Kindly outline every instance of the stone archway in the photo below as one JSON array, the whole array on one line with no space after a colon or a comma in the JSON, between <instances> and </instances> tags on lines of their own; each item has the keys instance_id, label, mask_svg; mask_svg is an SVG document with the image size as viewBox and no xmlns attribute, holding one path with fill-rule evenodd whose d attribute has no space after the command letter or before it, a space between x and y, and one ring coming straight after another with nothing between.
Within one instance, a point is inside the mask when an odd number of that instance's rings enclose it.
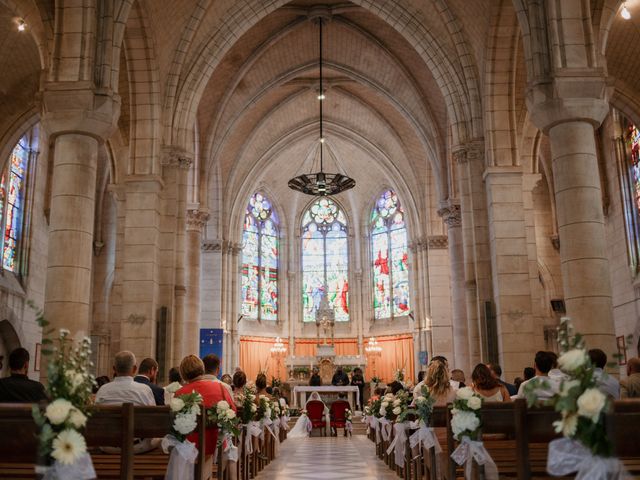
<instances>
[{"instance_id":1,"label":"stone archway","mask_svg":"<svg viewBox=\"0 0 640 480\"><path fill-rule=\"evenodd\" d=\"M19 338L17 333L7 318L0 322L0 377L3 377L7 375L9 371L8 360L9 354L15 349L21 346Z\"/></svg>"}]
</instances>

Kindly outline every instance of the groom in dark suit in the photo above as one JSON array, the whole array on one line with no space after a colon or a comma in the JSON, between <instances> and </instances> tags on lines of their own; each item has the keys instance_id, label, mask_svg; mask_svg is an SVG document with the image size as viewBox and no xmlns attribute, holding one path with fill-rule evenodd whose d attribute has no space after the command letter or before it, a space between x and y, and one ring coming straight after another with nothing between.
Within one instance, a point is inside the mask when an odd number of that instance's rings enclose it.
<instances>
[{"instance_id":1,"label":"groom in dark suit","mask_svg":"<svg viewBox=\"0 0 640 480\"><path fill-rule=\"evenodd\" d=\"M161 406L165 404L164 389L156 384L159 365L153 358L145 358L140 364L137 375L134 377L134 381L139 383L148 385L152 392L157 406Z\"/></svg>"}]
</instances>

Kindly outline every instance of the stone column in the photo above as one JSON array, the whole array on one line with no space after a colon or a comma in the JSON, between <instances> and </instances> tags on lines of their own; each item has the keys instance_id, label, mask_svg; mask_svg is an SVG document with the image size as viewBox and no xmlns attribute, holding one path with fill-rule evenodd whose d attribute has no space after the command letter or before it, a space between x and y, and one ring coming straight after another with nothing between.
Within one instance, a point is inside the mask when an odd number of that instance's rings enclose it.
<instances>
[{"instance_id":1,"label":"stone column","mask_svg":"<svg viewBox=\"0 0 640 480\"><path fill-rule=\"evenodd\" d=\"M469 342L465 288L464 256L462 228L460 205L455 201L450 200L437 212L443 219L448 228L448 242L451 271L451 293L453 340L454 355L453 364L467 372L471 371L469 351Z\"/></svg>"},{"instance_id":2,"label":"stone column","mask_svg":"<svg viewBox=\"0 0 640 480\"><path fill-rule=\"evenodd\" d=\"M201 241L203 228L209 217L209 213L199 210L188 210L187 214L186 263L187 272L186 281L186 286L187 296L186 300L185 331L184 347L186 353L193 353L199 356L200 320L200 296L201 274Z\"/></svg>"},{"instance_id":3,"label":"stone column","mask_svg":"<svg viewBox=\"0 0 640 480\"><path fill-rule=\"evenodd\" d=\"M55 333L62 328L67 328L75 336L89 336L95 206L97 160L99 143L108 138L115 129L119 111L119 100L116 95L100 95L100 106L95 108L97 93L87 89L68 91L66 85L56 84L47 84L43 93L43 109L42 124L53 143L53 166L51 190L50 215L44 313ZM46 376L46 367L41 370Z\"/></svg>"},{"instance_id":4,"label":"stone column","mask_svg":"<svg viewBox=\"0 0 640 480\"><path fill-rule=\"evenodd\" d=\"M526 101L534 123L549 135L551 149L560 250L560 258L567 315L571 317L577 331L584 335L589 348L599 348L608 353L615 351L615 339L611 292L609 264L607 256L601 186L594 135L594 128L598 127L609 111L605 83L602 77L555 79L553 98L549 98L549 92L533 88ZM584 94L582 98L563 98L577 93Z\"/></svg>"}]
</instances>

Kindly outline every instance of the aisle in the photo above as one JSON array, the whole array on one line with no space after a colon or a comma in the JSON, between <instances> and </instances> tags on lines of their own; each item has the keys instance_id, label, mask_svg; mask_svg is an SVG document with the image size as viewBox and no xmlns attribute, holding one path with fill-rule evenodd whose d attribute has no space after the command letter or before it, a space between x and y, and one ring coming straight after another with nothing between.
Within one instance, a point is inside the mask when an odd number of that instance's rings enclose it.
<instances>
[{"instance_id":1,"label":"aisle","mask_svg":"<svg viewBox=\"0 0 640 480\"><path fill-rule=\"evenodd\" d=\"M282 445L277 459L258 475L257 480L303 480L361 479L398 480L398 477L375 456L375 448L372 442L362 435L356 435L350 438L340 437L317 437L301 439L288 439Z\"/></svg>"}]
</instances>

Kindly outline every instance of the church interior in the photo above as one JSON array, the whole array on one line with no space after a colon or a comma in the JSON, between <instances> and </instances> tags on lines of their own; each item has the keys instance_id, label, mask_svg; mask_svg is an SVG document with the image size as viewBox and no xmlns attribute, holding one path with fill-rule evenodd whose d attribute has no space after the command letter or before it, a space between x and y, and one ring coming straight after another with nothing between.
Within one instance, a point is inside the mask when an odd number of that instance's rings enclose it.
<instances>
[{"instance_id":1,"label":"church interior","mask_svg":"<svg viewBox=\"0 0 640 480\"><path fill-rule=\"evenodd\" d=\"M10 375L10 353L21 346L30 356L27 377L47 383L47 346L60 328L91 340L91 375L111 377L118 351L157 360L157 384L168 384L170 370L189 356L218 355L221 375L242 369L250 381L262 372L301 407L293 388L307 386L314 372L329 386L337 368L348 374L360 368L366 384L365 403L377 387L401 379L413 385L435 356L446 357L449 368L463 371L469 384L477 363L500 364L506 382L519 378L541 350L562 354L558 328L567 316L588 347L601 349L609 356L608 374L625 381L635 358L640 356L640 121L640 58L632 54L640 43L640 0L0 0L0 249L0 378ZM357 459L365 449L358 443L347 454ZM311 462L314 446L296 455ZM297 478L282 471L263 478Z\"/></svg>"}]
</instances>

